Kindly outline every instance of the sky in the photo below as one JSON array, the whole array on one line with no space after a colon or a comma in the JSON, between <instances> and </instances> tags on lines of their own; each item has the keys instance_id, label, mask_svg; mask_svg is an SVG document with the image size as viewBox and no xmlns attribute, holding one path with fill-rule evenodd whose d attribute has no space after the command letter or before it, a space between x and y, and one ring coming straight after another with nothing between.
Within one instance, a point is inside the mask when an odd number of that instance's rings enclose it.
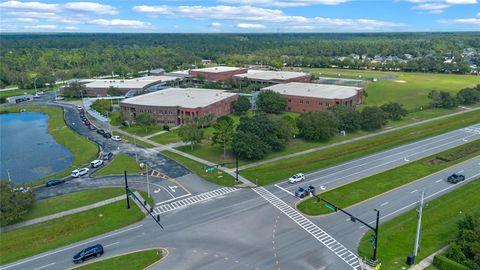
<instances>
[{"instance_id":1,"label":"sky","mask_svg":"<svg viewBox=\"0 0 480 270\"><path fill-rule=\"evenodd\" d=\"M437 31L480 31L480 0L294 0L136 0L111 0L90 2L84 1L14 1L0 1L0 32L82 32L175 33L234 33L321 32L414 32Z\"/></svg>"}]
</instances>

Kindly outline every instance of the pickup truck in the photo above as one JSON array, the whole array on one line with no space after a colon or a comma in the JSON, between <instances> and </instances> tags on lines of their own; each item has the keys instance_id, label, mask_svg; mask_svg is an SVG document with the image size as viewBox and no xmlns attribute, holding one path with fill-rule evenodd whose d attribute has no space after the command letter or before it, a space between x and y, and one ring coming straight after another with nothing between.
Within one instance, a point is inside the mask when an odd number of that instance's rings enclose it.
<instances>
[{"instance_id":1,"label":"pickup truck","mask_svg":"<svg viewBox=\"0 0 480 270\"><path fill-rule=\"evenodd\" d=\"M295 196L299 198L303 198L307 196L311 193L314 193L316 188L311 185L306 185L308 186L299 187L295 192Z\"/></svg>"}]
</instances>

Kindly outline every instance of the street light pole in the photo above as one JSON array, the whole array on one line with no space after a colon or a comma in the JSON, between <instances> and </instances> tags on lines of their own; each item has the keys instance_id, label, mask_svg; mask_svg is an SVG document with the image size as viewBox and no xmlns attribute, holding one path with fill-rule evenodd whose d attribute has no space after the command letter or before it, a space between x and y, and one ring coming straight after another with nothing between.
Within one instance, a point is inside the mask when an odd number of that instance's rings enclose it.
<instances>
[{"instance_id":1,"label":"street light pole","mask_svg":"<svg viewBox=\"0 0 480 270\"><path fill-rule=\"evenodd\" d=\"M149 198L151 197L150 192L149 177L148 166L145 162L146 175L147 183L147 193Z\"/></svg>"},{"instance_id":2,"label":"street light pole","mask_svg":"<svg viewBox=\"0 0 480 270\"><path fill-rule=\"evenodd\" d=\"M135 135L136 137L136 133L135 132L133 137L134 141L135 154L135 158L136 162L138 162L137 149L136 140Z\"/></svg>"},{"instance_id":3,"label":"street light pole","mask_svg":"<svg viewBox=\"0 0 480 270\"><path fill-rule=\"evenodd\" d=\"M421 226L422 216L424 204L424 191L422 191L421 196L420 202L418 206L417 213L418 211L418 220L416 232L416 236L413 253L414 259L418 253L420 239L421 233Z\"/></svg>"}]
</instances>

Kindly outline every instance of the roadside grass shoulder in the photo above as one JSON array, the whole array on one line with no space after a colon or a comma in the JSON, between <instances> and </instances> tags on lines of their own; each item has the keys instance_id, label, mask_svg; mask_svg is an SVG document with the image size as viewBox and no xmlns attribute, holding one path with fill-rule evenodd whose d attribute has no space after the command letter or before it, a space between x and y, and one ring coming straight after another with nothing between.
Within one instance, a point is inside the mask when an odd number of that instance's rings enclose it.
<instances>
[{"instance_id":1,"label":"roadside grass shoulder","mask_svg":"<svg viewBox=\"0 0 480 270\"><path fill-rule=\"evenodd\" d=\"M2 236L0 239L0 265L11 262L66 245L76 242L120 228L141 220L144 216L142 212L135 206L127 210L124 201L120 201L79 213L37 224L5 232L2 232Z\"/></svg>"},{"instance_id":2,"label":"roadside grass shoulder","mask_svg":"<svg viewBox=\"0 0 480 270\"><path fill-rule=\"evenodd\" d=\"M207 181L218 185L225 186L235 186L235 178L221 170L217 169L211 172L205 172L206 165L200 163L177 154L169 151L162 151L161 153L166 156L176 161L184 166L191 171Z\"/></svg>"},{"instance_id":3,"label":"roadside grass shoulder","mask_svg":"<svg viewBox=\"0 0 480 270\"><path fill-rule=\"evenodd\" d=\"M480 151L480 139L472 142L459 146L399 167L374 175L362 179L337 188L323 193L319 196L326 200L336 204L338 207L345 208L373 197L389 191L400 186L404 185L422 178L471 158L479 155ZM297 207L301 212L310 215L320 215L332 212L325 208L323 202L319 202L313 197L301 202Z\"/></svg>"},{"instance_id":4,"label":"roadside grass shoulder","mask_svg":"<svg viewBox=\"0 0 480 270\"><path fill-rule=\"evenodd\" d=\"M140 173L141 171L139 164L135 160L135 159L126 154L119 154L114 156L113 160L104 166L99 170L93 173L92 176L103 176L110 175L123 174L125 170L130 174Z\"/></svg>"},{"instance_id":5,"label":"roadside grass shoulder","mask_svg":"<svg viewBox=\"0 0 480 270\"><path fill-rule=\"evenodd\" d=\"M446 194L427 202L427 206L423 209L421 247L416 258L417 263L431 254L435 252L451 242L456 236L457 230L456 223L467 215L480 215L480 196L478 196L480 189L480 179L476 179ZM378 245L378 257L382 263L382 269L399 269L406 268L406 256L412 252L414 243L417 220L417 213L415 208L405 213L381 224L379 229L380 233ZM372 249L370 239L372 233L368 232L362 238L358 248L360 256L369 258L372 254ZM428 269L437 269L433 267Z\"/></svg>"},{"instance_id":6,"label":"roadside grass shoulder","mask_svg":"<svg viewBox=\"0 0 480 270\"><path fill-rule=\"evenodd\" d=\"M150 250L144 250L113 257L107 259L94 262L78 267L74 268L80 270L115 270L119 269L128 270L139 270L146 269L146 267L162 259L164 251L161 249L152 249Z\"/></svg>"},{"instance_id":7,"label":"roadside grass shoulder","mask_svg":"<svg viewBox=\"0 0 480 270\"><path fill-rule=\"evenodd\" d=\"M59 196L36 201L31 211L24 217L23 221L46 216L60 212L81 207L112 198L125 194L125 190L121 188L101 188L97 189L85 190Z\"/></svg>"},{"instance_id":8,"label":"roadside grass shoulder","mask_svg":"<svg viewBox=\"0 0 480 270\"><path fill-rule=\"evenodd\" d=\"M336 146L322 150L257 166L240 171L243 176L249 179L258 179L260 185L270 184L287 178L296 173L301 172L306 173L351 160L367 155L390 149L397 146L433 136L464 127L480 122L480 114L477 110L459 115L449 117L418 125L360 140Z\"/></svg>"},{"instance_id":9,"label":"roadside grass shoulder","mask_svg":"<svg viewBox=\"0 0 480 270\"><path fill-rule=\"evenodd\" d=\"M54 174L35 181L28 184L33 186L41 184L52 178L60 178L69 175L71 171L88 163L97 157L99 152L99 148L96 144L72 130L65 124L63 111L61 108L48 106L29 106L18 107L2 108L1 111L12 112L18 112L23 109L25 109L30 112L36 112L43 113L48 115L48 131L54 138L57 142L65 146L73 155L73 163L67 168Z\"/></svg>"}]
</instances>

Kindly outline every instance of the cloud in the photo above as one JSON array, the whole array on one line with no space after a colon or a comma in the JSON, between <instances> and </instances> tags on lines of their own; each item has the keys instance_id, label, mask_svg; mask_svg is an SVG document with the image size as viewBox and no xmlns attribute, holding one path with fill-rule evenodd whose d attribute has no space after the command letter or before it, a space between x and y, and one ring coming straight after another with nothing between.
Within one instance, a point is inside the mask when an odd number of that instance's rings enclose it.
<instances>
[{"instance_id":1,"label":"cloud","mask_svg":"<svg viewBox=\"0 0 480 270\"><path fill-rule=\"evenodd\" d=\"M439 3L424 3L426 4L421 4L413 7L413 9L420 10L441 10L450 7L450 6L445 4Z\"/></svg>"},{"instance_id":2,"label":"cloud","mask_svg":"<svg viewBox=\"0 0 480 270\"><path fill-rule=\"evenodd\" d=\"M42 19L46 19L51 18L56 16L56 14L51 12L35 12L31 11L27 12L23 12L19 11L21 12L8 12L7 15L15 17L24 17Z\"/></svg>"},{"instance_id":3,"label":"cloud","mask_svg":"<svg viewBox=\"0 0 480 270\"><path fill-rule=\"evenodd\" d=\"M69 2L65 4L64 3L63 7L68 10L87 13L105 14L112 15L118 14L118 12L116 8L112 6L93 2Z\"/></svg>"},{"instance_id":4,"label":"cloud","mask_svg":"<svg viewBox=\"0 0 480 270\"><path fill-rule=\"evenodd\" d=\"M47 29L47 30L51 29L55 29L58 27L55 25L34 25L30 26L26 26L23 28L28 29L45 29L43 30Z\"/></svg>"},{"instance_id":5,"label":"cloud","mask_svg":"<svg viewBox=\"0 0 480 270\"><path fill-rule=\"evenodd\" d=\"M39 21L37 19L29 18L16 18L15 21L22 22L26 22L30 23L37 22Z\"/></svg>"},{"instance_id":6,"label":"cloud","mask_svg":"<svg viewBox=\"0 0 480 270\"><path fill-rule=\"evenodd\" d=\"M338 5L347 2L351 0L277 0L224 0L220 0L221 2L237 4L246 5L258 6L279 7L297 7L317 5Z\"/></svg>"},{"instance_id":7,"label":"cloud","mask_svg":"<svg viewBox=\"0 0 480 270\"><path fill-rule=\"evenodd\" d=\"M265 28L265 26L261 24L254 24L244 23L240 23L236 25L237 28L248 29L261 29Z\"/></svg>"},{"instance_id":8,"label":"cloud","mask_svg":"<svg viewBox=\"0 0 480 270\"><path fill-rule=\"evenodd\" d=\"M476 0L445 0L445 3L450 4L456 5L467 4L475 4L479 2Z\"/></svg>"},{"instance_id":9,"label":"cloud","mask_svg":"<svg viewBox=\"0 0 480 270\"><path fill-rule=\"evenodd\" d=\"M146 23L138 20L130 20L114 19L110 20L104 19L97 19L90 21L87 23L95 25L106 26L124 28L146 28L150 27L150 23Z\"/></svg>"},{"instance_id":10,"label":"cloud","mask_svg":"<svg viewBox=\"0 0 480 270\"><path fill-rule=\"evenodd\" d=\"M0 3L0 8L11 9L35 10L38 11L53 11L58 10L60 9L60 5L56 4L50 4L38 2L29 2L11 1L8 1Z\"/></svg>"},{"instance_id":11,"label":"cloud","mask_svg":"<svg viewBox=\"0 0 480 270\"><path fill-rule=\"evenodd\" d=\"M219 27L223 24L217 22L213 22L209 25L212 27Z\"/></svg>"},{"instance_id":12,"label":"cloud","mask_svg":"<svg viewBox=\"0 0 480 270\"><path fill-rule=\"evenodd\" d=\"M444 24L467 24L480 25L480 18L462 18L460 19L447 20L445 19L440 20L437 22Z\"/></svg>"},{"instance_id":13,"label":"cloud","mask_svg":"<svg viewBox=\"0 0 480 270\"><path fill-rule=\"evenodd\" d=\"M79 29L80 28L72 26L68 26L63 28L66 30L71 31L75 31Z\"/></svg>"}]
</instances>

